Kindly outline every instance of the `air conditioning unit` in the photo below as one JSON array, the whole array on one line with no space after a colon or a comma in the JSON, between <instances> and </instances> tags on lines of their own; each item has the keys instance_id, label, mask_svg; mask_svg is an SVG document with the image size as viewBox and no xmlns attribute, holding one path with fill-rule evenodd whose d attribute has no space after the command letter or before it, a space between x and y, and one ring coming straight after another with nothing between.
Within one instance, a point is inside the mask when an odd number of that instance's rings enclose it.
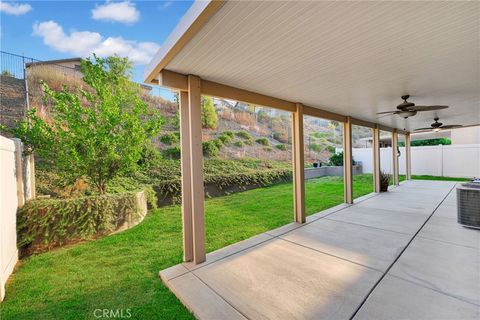
<instances>
[{"instance_id":1,"label":"air conditioning unit","mask_svg":"<svg viewBox=\"0 0 480 320\"><path fill-rule=\"evenodd\" d=\"M476 179L471 182L460 185L457 189L457 216L458 214L457 222L466 227L475 228L480 229L480 180Z\"/></svg>"}]
</instances>

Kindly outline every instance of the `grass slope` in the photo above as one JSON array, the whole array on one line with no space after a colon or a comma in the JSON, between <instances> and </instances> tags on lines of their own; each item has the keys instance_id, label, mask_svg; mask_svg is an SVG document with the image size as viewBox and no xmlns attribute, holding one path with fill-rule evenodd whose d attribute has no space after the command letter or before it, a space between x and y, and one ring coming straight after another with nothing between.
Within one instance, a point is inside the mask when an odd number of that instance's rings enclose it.
<instances>
[{"instance_id":1,"label":"grass slope","mask_svg":"<svg viewBox=\"0 0 480 320\"><path fill-rule=\"evenodd\" d=\"M179 206L169 206L152 211L140 225L121 233L67 248L60 249L28 258L23 261L8 283L6 300L1 304L0 319L94 319L94 309L130 310L133 319L194 319L191 315L158 278L159 271L182 261L182 245L181 212ZM206 200L206 216L207 250L212 251L292 221L292 184L282 184ZM311 214L343 202L343 179L339 177L325 177L306 181L306 199L307 213ZM372 175L354 176L355 197L372 192Z\"/></svg>"}]
</instances>

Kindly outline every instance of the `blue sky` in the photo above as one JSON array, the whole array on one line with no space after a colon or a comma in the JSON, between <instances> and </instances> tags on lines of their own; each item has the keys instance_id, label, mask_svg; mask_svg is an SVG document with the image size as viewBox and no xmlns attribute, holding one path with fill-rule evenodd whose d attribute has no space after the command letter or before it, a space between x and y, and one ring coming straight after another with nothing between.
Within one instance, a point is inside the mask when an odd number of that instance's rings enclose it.
<instances>
[{"instance_id":1,"label":"blue sky","mask_svg":"<svg viewBox=\"0 0 480 320\"><path fill-rule=\"evenodd\" d=\"M94 51L100 55L109 55L114 52L126 56L135 62L135 81L142 81L145 64L162 44L181 18L191 5L193 1L10 1L2 1L0 5L0 22L1 30L0 38L1 50L13 53L20 54L41 60L58 59L90 55ZM169 95L162 91L163 95Z\"/></svg>"}]
</instances>

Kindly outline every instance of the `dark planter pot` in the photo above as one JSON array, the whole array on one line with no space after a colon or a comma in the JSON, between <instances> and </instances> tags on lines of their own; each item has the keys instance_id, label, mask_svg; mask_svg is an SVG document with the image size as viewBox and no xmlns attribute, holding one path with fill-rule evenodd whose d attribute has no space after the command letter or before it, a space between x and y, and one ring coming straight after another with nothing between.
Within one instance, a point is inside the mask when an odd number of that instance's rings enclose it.
<instances>
[{"instance_id":1,"label":"dark planter pot","mask_svg":"<svg viewBox=\"0 0 480 320\"><path fill-rule=\"evenodd\" d=\"M314 162L313 165L314 168L317 168L319 166L317 162Z\"/></svg>"},{"instance_id":2,"label":"dark planter pot","mask_svg":"<svg viewBox=\"0 0 480 320\"><path fill-rule=\"evenodd\" d=\"M388 188L389 184L381 183L380 186L380 192L387 192L388 190Z\"/></svg>"}]
</instances>

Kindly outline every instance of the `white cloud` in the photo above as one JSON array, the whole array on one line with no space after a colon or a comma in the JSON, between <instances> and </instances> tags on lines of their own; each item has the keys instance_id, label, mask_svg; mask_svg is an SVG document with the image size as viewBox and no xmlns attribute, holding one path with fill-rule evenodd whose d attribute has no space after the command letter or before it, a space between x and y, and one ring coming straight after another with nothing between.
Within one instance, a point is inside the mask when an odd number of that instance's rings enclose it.
<instances>
[{"instance_id":1,"label":"white cloud","mask_svg":"<svg viewBox=\"0 0 480 320\"><path fill-rule=\"evenodd\" d=\"M45 22L37 23L33 25L33 34L42 37L45 44L50 47L60 52L69 53L73 55L84 57L90 56L94 53L102 57L109 56L115 54L124 57L128 57L134 64L144 64L148 63L159 48L158 44L151 42L141 42L126 40L121 37L111 37L105 38L100 34L96 32L84 31L72 31L69 35L65 33L62 27L54 21L47 21Z\"/></svg>"},{"instance_id":2,"label":"white cloud","mask_svg":"<svg viewBox=\"0 0 480 320\"><path fill-rule=\"evenodd\" d=\"M96 20L103 20L108 21L119 22L127 24L133 24L137 22L140 17L140 12L136 9L135 4L127 0L123 2L112 2L108 1L104 4L99 6L97 5L92 11L92 18Z\"/></svg>"},{"instance_id":3,"label":"white cloud","mask_svg":"<svg viewBox=\"0 0 480 320\"><path fill-rule=\"evenodd\" d=\"M30 4L21 4L10 2L2 2L4 1L0 2L0 11L6 13L6 14L15 15L17 16L25 14L28 12L32 10L32 8Z\"/></svg>"},{"instance_id":4,"label":"white cloud","mask_svg":"<svg viewBox=\"0 0 480 320\"><path fill-rule=\"evenodd\" d=\"M173 3L172 1L165 1L161 3L158 7L160 10L164 10L170 7Z\"/></svg>"}]
</instances>

